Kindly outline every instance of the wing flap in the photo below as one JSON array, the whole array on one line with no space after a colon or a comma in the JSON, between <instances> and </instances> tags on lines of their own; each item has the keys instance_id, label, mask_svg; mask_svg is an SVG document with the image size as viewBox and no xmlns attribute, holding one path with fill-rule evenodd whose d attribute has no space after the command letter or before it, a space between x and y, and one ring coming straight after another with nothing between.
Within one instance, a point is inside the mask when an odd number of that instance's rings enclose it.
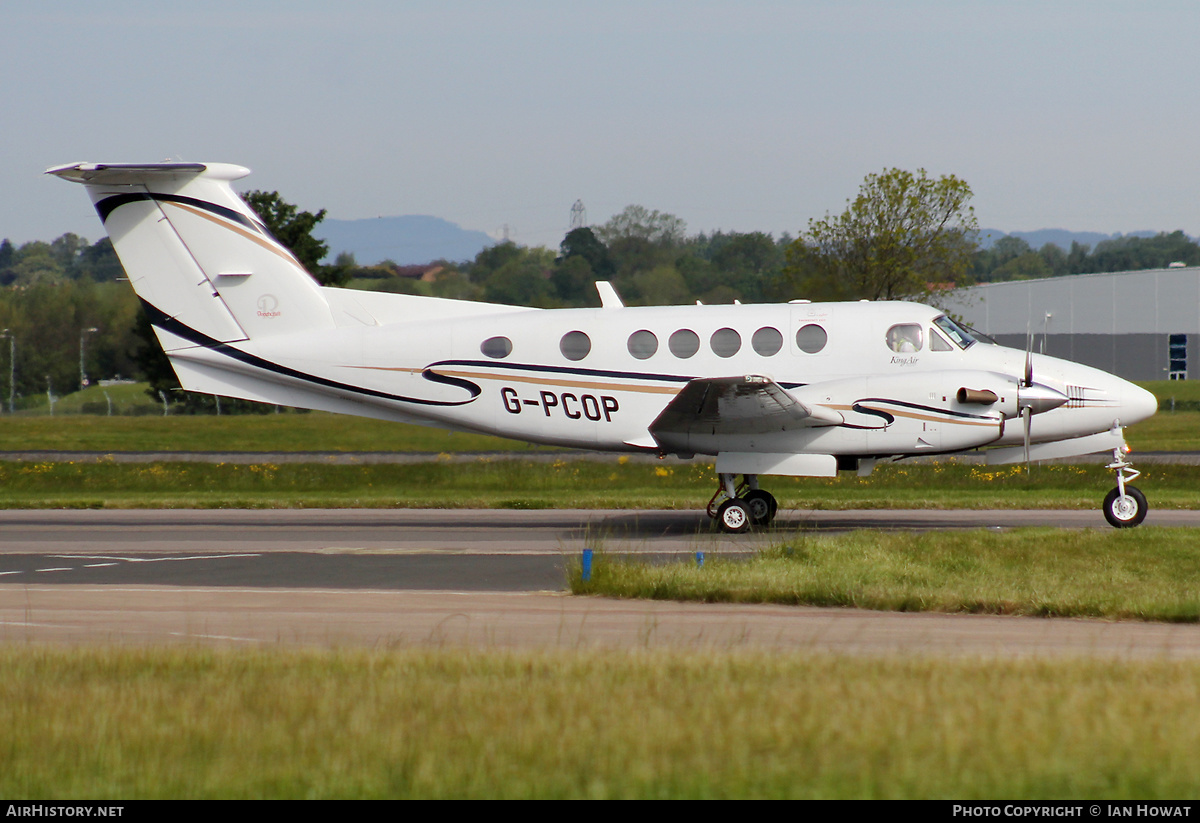
<instances>
[{"instance_id":1,"label":"wing flap","mask_svg":"<svg viewBox=\"0 0 1200 823\"><path fill-rule=\"evenodd\" d=\"M715 435L744 435L841 424L844 420L840 413L823 406L802 403L769 378L755 375L696 379L689 382L664 409L648 429L662 448L687 450L687 442L692 434Z\"/></svg>"}]
</instances>

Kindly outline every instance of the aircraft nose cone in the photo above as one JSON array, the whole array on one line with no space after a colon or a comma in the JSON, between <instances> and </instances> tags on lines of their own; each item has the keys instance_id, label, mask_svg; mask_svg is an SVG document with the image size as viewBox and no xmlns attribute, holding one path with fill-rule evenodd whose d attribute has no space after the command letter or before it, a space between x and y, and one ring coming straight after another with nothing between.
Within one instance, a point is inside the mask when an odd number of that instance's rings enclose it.
<instances>
[{"instance_id":1,"label":"aircraft nose cone","mask_svg":"<svg viewBox=\"0 0 1200 823\"><path fill-rule=\"evenodd\" d=\"M1120 418L1122 425L1129 425L1146 419L1154 415L1158 407L1157 399L1151 392L1127 382L1121 395Z\"/></svg>"}]
</instances>

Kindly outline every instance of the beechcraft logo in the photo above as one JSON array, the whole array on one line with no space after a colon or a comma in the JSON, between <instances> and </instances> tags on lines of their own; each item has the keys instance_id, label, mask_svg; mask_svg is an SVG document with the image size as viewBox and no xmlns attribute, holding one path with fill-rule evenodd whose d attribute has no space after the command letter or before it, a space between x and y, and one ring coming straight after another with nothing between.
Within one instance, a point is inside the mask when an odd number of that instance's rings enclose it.
<instances>
[{"instance_id":1,"label":"beechcraft logo","mask_svg":"<svg viewBox=\"0 0 1200 823\"><path fill-rule=\"evenodd\" d=\"M278 309L278 300L274 295L268 294L264 294L259 297L257 301L257 315L262 318L276 318L282 314Z\"/></svg>"}]
</instances>

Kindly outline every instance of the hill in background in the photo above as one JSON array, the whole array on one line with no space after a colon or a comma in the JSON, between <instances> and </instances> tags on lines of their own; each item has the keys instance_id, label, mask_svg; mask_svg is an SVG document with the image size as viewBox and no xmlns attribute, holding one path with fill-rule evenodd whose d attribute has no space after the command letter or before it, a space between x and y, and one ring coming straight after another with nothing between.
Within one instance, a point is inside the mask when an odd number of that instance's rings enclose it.
<instances>
[{"instance_id":1,"label":"hill in background","mask_svg":"<svg viewBox=\"0 0 1200 823\"><path fill-rule=\"evenodd\" d=\"M331 262L342 252L352 252L358 264L367 266L390 260L401 265L425 264L435 260L462 261L473 260L482 249L496 242L484 232L463 229L456 224L437 217L422 215L408 215L350 220L324 219L313 233L327 242L330 250L325 262Z\"/></svg>"}]
</instances>

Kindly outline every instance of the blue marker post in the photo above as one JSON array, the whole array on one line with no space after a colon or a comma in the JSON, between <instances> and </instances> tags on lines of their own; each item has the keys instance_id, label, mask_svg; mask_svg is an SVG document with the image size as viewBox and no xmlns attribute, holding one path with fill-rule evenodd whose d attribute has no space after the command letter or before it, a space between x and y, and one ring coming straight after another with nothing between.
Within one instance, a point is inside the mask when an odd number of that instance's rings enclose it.
<instances>
[{"instance_id":1,"label":"blue marker post","mask_svg":"<svg viewBox=\"0 0 1200 823\"><path fill-rule=\"evenodd\" d=\"M582 581L587 582L590 580L592 565L593 549L584 549L582 555Z\"/></svg>"},{"instance_id":2,"label":"blue marker post","mask_svg":"<svg viewBox=\"0 0 1200 823\"><path fill-rule=\"evenodd\" d=\"M698 567L702 568L704 564L704 558L705 556L703 551L696 551L696 559Z\"/></svg>"}]
</instances>

